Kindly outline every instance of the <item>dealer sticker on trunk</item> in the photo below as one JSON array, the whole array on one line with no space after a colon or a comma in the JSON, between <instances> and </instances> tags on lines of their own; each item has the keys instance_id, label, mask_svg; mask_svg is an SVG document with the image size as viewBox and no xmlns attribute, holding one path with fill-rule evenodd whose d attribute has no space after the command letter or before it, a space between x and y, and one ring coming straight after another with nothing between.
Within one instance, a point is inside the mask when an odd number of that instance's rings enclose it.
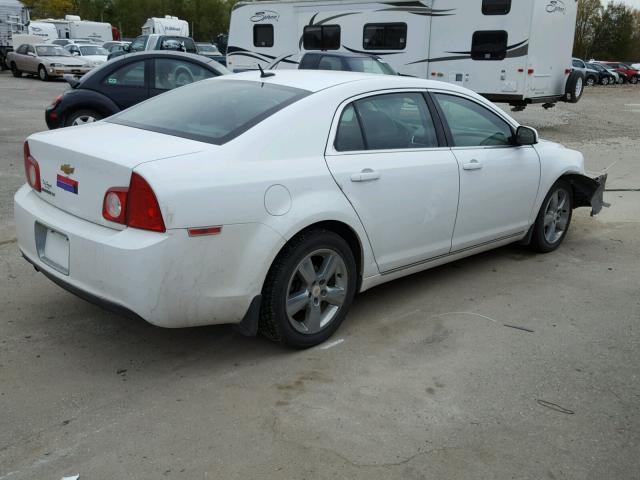
<instances>
[{"instance_id":1,"label":"dealer sticker on trunk","mask_svg":"<svg viewBox=\"0 0 640 480\"><path fill-rule=\"evenodd\" d=\"M58 187L69 192L78 195L78 187L79 183L77 181L59 174L57 176L57 187Z\"/></svg>"}]
</instances>

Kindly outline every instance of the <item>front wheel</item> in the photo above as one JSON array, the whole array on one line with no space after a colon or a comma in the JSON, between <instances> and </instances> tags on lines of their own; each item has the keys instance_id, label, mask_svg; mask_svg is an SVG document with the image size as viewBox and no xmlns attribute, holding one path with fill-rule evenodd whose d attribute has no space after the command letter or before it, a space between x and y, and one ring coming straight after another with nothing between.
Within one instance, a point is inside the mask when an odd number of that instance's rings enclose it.
<instances>
[{"instance_id":1,"label":"front wheel","mask_svg":"<svg viewBox=\"0 0 640 480\"><path fill-rule=\"evenodd\" d=\"M346 316L354 297L357 283L357 270L354 254L346 241L334 232L322 229L318 229L303 233L290 242L277 257L268 273L263 290L259 327L261 334L274 341L298 348L306 348L314 346L328 339L338 328Z\"/></svg>"},{"instance_id":2,"label":"front wheel","mask_svg":"<svg viewBox=\"0 0 640 480\"><path fill-rule=\"evenodd\" d=\"M604 86L608 85L609 81L610 80L606 77L604 77L603 79L602 77L601 84Z\"/></svg>"},{"instance_id":3,"label":"front wheel","mask_svg":"<svg viewBox=\"0 0 640 480\"><path fill-rule=\"evenodd\" d=\"M544 200L535 223L530 246L535 250L542 253L550 252L556 249L563 241L568 231L572 216L573 198L572 189L569 183L563 180L558 180L552 187Z\"/></svg>"},{"instance_id":4,"label":"front wheel","mask_svg":"<svg viewBox=\"0 0 640 480\"><path fill-rule=\"evenodd\" d=\"M49 80L49 76L46 69L43 65L40 65L38 69L38 75L41 81L47 81Z\"/></svg>"},{"instance_id":5,"label":"front wheel","mask_svg":"<svg viewBox=\"0 0 640 480\"><path fill-rule=\"evenodd\" d=\"M629 81L632 84L637 84L638 82L638 78L634 76L630 78Z\"/></svg>"}]
</instances>

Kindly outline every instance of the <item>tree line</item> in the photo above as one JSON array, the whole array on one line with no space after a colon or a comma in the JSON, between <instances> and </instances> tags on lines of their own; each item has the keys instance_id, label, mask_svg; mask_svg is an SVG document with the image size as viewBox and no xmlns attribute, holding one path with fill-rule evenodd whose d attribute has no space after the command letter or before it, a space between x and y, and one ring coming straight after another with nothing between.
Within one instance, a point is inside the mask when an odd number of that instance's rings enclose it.
<instances>
[{"instance_id":1,"label":"tree line","mask_svg":"<svg viewBox=\"0 0 640 480\"><path fill-rule=\"evenodd\" d=\"M574 47L574 56L589 60L590 59L626 61L634 63L640 62L640 11L620 2L610 2L604 7L599 0L578 0L578 9Z\"/></svg>"},{"instance_id":2,"label":"tree line","mask_svg":"<svg viewBox=\"0 0 640 480\"><path fill-rule=\"evenodd\" d=\"M107 22L120 29L122 37L135 37L141 34L141 27L146 20L151 17L162 17L166 15L176 16L189 22L191 36L198 41L212 41L219 34L228 32L231 9L238 0L20 0L30 9L31 19L48 18L63 18L67 14L78 15L84 20L90 20Z\"/></svg>"}]
</instances>

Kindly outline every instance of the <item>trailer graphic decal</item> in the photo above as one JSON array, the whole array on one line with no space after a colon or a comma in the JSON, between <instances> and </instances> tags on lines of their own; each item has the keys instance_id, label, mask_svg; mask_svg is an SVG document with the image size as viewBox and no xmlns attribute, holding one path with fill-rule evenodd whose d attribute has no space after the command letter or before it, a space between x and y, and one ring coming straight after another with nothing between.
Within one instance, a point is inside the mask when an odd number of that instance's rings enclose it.
<instances>
[{"instance_id":1,"label":"trailer graphic decal","mask_svg":"<svg viewBox=\"0 0 640 480\"><path fill-rule=\"evenodd\" d=\"M440 57L429 59L429 58L420 60L406 64L406 65L410 65L422 63L430 63L455 60L471 59L471 51L464 52L445 52L448 53L457 54L459 55ZM525 56L528 54L529 43L528 45L529 38L523 41L507 47L507 54L505 58L515 58Z\"/></svg>"}]
</instances>

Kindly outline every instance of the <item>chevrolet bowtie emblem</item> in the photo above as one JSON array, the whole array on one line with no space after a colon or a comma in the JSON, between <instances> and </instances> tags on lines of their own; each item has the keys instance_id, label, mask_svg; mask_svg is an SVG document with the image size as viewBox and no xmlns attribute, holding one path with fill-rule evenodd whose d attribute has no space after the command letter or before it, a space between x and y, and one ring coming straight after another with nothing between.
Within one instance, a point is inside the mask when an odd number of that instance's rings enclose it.
<instances>
[{"instance_id":1,"label":"chevrolet bowtie emblem","mask_svg":"<svg viewBox=\"0 0 640 480\"><path fill-rule=\"evenodd\" d=\"M66 174L69 175L73 174L75 170L75 168L68 164L63 164L62 166L61 164L60 170Z\"/></svg>"}]
</instances>

